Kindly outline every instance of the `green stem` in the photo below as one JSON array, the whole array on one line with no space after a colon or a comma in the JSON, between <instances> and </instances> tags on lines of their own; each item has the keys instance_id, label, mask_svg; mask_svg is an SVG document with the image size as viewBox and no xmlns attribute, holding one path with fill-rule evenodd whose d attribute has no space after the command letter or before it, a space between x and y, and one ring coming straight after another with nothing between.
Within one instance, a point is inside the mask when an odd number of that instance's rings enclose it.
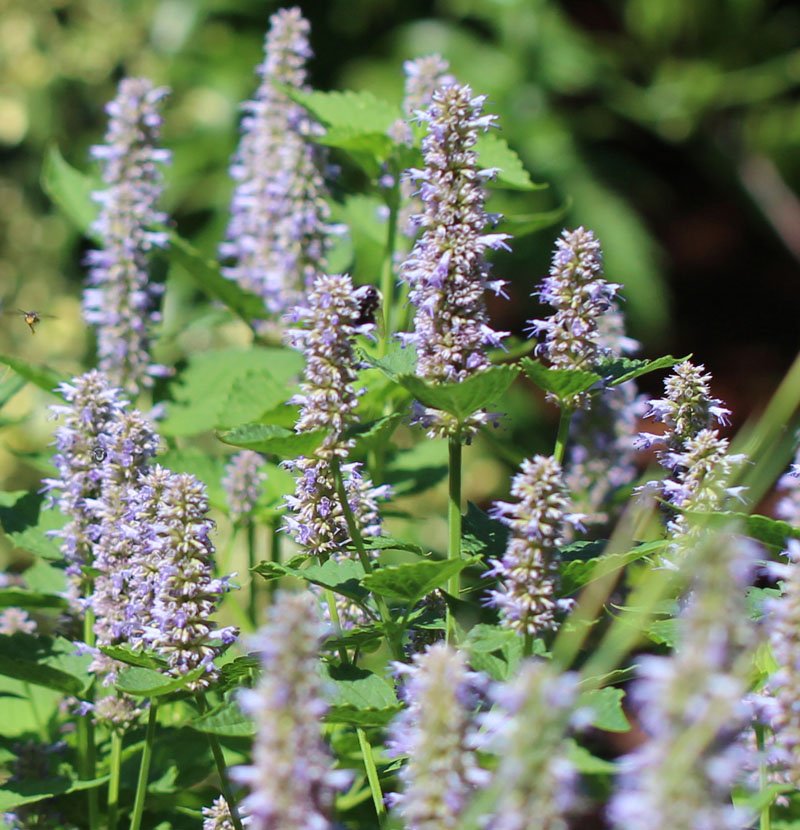
<instances>
[{"instance_id":1,"label":"green stem","mask_svg":"<svg viewBox=\"0 0 800 830\"><path fill-rule=\"evenodd\" d=\"M380 820L385 813L385 808L382 791L375 763L371 745L366 735L365 731L361 728L357 728L357 732L360 746L376 812L379 820Z\"/></svg>"},{"instance_id":2,"label":"green stem","mask_svg":"<svg viewBox=\"0 0 800 830\"><path fill-rule=\"evenodd\" d=\"M762 757L759 763L759 790L763 792L767 787L768 783L767 768L767 763L763 756L765 743L765 726L762 724L756 724L754 728L755 732L757 749ZM769 803L761 810L759 826L760 830L771 830L771 804Z\"/></svg>"},{"instance_id":3,"label":"green stem","mask_svg":"<svg viewBox=\"0 0 800 830\"><path fill-rule=\"evenodd\" d=\"M248 602L248 617L253 628L257 628L257 614L256 601L257 597L256 584L256 578L252 570L256 564L255 557L255 527L252 521L248 519L247 526L248 569L250 581L249 583Z\"/></svg>"},{"instance_id":4,"label":"green stem","mask_svg":"<svg viewBox=\"0 0 800 830\"><path fill-rule=\"evenodd\" d=\"M533 652L533 646L534 638L532 634L525 632L523 642L523 648L522 657L528 657L532 656Z\"/></svg>"},{"instance_id":5,"label":"green stem","mask_svg":"<svg viewBox=\"0 0 800 830\"><path fill-rule=\"evenodd\" d=\"M395 287L394 270L394 257L399 207L399 178L394 170L395 184L389 198L389 205L390 211L388 220L387 239L381 273L380 288L383 300L383 330L380 337L379 346L379 356L385 356L392 331Z\"/></svg>"},{"instance_id":6,"label":"green stem","mask_svg":"<svg viewBox=\"0 0 800 830\"><path fill-rule=\"evenodd\" d=\"M142 752L133 812L131 818L130 830L140 830L146 795L157 717L157 699L151 699L149 715L144 746Z\"/></svg>"},{"instance_id":7,"label":"green stem","mask_svg":"<svg viewBox=\"0 0 800 830\"><path fill-rule=\"evenodd\" d=\"M118 819L119 790L123 735L118 729L111 729L111 742L110 775L108 789L108 830L116 830Z\"/></svg>"},{"instance_id":8,"label":"green stem","mask_svg":"<svg viewBox=\"0 0 800 830\"><path fill-rule=\"evenodd\" d=\"M461 560L461 480L462 446L458 436L449 436L449 482L448 505L448 525L449 529L448 560ZM455 639L455 619L448 605L446 616L446 642L451 645ZM456 573L450 578L448 584L448 593L457 599L460 592L460 574Z\"/></svg>"},{"instance_id":9,"label":"green stem","mask_svg":"<svg viewBox=\"0 0 800 830\"><path fill-rule=\"evenodd\" d=\"M94 727L91 712L78 718L77 729L78 755L78 767L80 777L84 780L93 780L96 776L96 753ZM93 830L99 826L99 801L97 789L93 787L87 790L88 810L88 819L89 827ZM93 647L95 643L95 636L93 628L95 619L91 608L87 608L84 615L84 629L83 633L84 641L88 646ZM94 684L92 683L87 690L85 699L91 702L94 695Z\"/></svg>"},{"instance_id":10,"label":"green stem","mask_svg":"<svg viewBox=\"0 0 800 830\"><path fill-rule=\"evenodd\" d=\"M33 719L40 737L41 741L45 744L49 743L49 736L40 714L39 709L33 696L32 688L28 682L23 682L23 687L32 713Z\"/></svg>"},{"instance_id":11,"label":"green stem","mask_svg":"<svg viewBox=\"0 0 800 830\"><path fill-rule=\"evenodd\" d=\"M325 595L331 619L337 634L341 635L342 629L337 606L336 608L335 597L331 589L325 589ZM340 658L343 664L348 664L349 662L347 651L344 646L339 646L339 652Z\"/></svg>"},{"instance_id":12,"label":"green stem","mask_svg":"<svg viewBox=\"0 0 800 830\"><path fill-rule=\"evenodd\" d=\"M571 420L574 410L567 407L562 407L561 412L558 430L555 447L553 455L555 459L560 464L563 462L566 446L568 439Z\"/></svg>"},{"instance_id":13,"label":"green stem","mask_svg":"<svg viewBox=\"0 0 800 830\"><path fill-rule=\"evenodd\" d=\"M220 745L217 736L211 733L207 733L208 738L219 776L222 794L228 804L233 824L236 830L243 830L241 822L230 785L223 753ZM202 694L198 694L196 699L200 713L204 714L208 709L205 698Z\"/></svg>"},{"instance_id":14,"label":"green stem","mask_svg":"<svg viewBox=\"0 0 800 830\"><path fill-rule=\"evenodd\" d=\"M374 570L372 562L364 547L363 540L350 507L338 459L334 457L330 462L337 493L346 523L349 536L356 548L362 566L366 574L371 574ZM387 606L383 597L377 594L373 594L378 611L385 628L389 645L395 659L400 660L404 659L402 648L392 629L392 620Z\"/></svg>"}]
</instances>

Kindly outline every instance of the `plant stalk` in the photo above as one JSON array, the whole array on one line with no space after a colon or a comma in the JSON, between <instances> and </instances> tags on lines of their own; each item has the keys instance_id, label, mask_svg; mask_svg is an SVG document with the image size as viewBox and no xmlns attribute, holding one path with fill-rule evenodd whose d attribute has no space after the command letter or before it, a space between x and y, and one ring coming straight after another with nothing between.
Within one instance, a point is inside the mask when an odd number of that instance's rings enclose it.
<instances>
[{"instance_id":1,"label":"plant stalk","mask_svg":"<svg viewBox=\"0 0 800 830\"><path fill-rule=\"evenodd\" d=\"M756 724L754 727L756 738L756 742L757 748L761 756L759 763L759 790L763 792L768 787L767 762L763 756L765 743L765 731L766 727L762 724ZM759 830L771 830L771 804L767 804L761 811L759 823Z\"/></svg>"},{"instance_id":2,"label":"plant stalk","mask_svg":"<svg viewBox=\"0 0 800 830\"><path fill-rule=\"evenodd\" d=\"M448 526L449 530L448 551L448 560L461 560L461 527L462 523L461 506L462 448L460 439L456 436L450 436L448 440L449 444L449 481L448 504ZM446 612L446 641L449 645L455 642L455 619L449 606ZM450 577L448 584L448 593L457 599L460 592L460 574L458 573Z\"/></svg>"},{"instance_id":3,"label":"plant stalk","mask_svg":"<svg viewBox=\"0 0 800 830\"><path fill-rule=\"evenodd\" d=\"M252 520L247 520L247 529L248 572L250 580L248 594L248 617L253 628L257 628L257 599L256 578L252 570L255 566L256 562L255 541L255 527Z\"/></svg>"},{"instance_id":4,"label":"plant stalk","mask_svg":"<svg viewBox=\"0 0 800 830\"><path fill-rule=\"evenodd\" d=\"M93 780L96 775L96 753L94 727L91 713L78 717L77 730L78 765L80 777L84 780ZM93 787L87 790L88 808L88 822L91 830L99 827L99 801L97 789ZM95 619L92 609L87 607L84 616L84 642L91 647L95 646L95 636L93 628ZM92 681L86 692L86 699L92 702L94 695L94 685Z\"/></svg>"},{"instance_id":5,"label":"plant stalk","mask_svg":"<svg viewBox=\"0 0 800 830\"><path fill-rule=\"evenodd\" d=\"M110 775L108 789L108 830L116 830L118 821L119 789L120 782L122 747L123 739L122 733L116 729L111 729L111 742Z\"/></svg>"},{"instance_id":6,"label":"plant stalk","mask_svg":"<svg viewBox=\"0 0 800 830\"><path fill-rule=\"evenodd\" d=\"M144 746L142 752L133 812L131 817L130 830L140 830L145 801L157 719L157 712L158 704L156 699L151 699L149 715Z\"/></svg>"},{"instance_id":7,"label":"plant stalk","mask_svg":"<svg viewBox=\"0 0 800 830\"><path fill-rule=\"evenodd\" d=\"M564 406L561 411L557 437L553 455L555 459L559 464L563 463L566 447L569 435L570 424L574 410Z\"/></svg>"},{"instance_id":8,"label":"plant stalk","mask_svg":"<svg viewBox=\"0 0 800 830\"><path fill-rule=\"evenodd\" d=\"M357 733L372 796L378 819L380 820L386 812L384 803L383 796L371 745L363 728L357 728Z\"/></svg>"},{"instance_id":9,"label":"plant stalk","mask_svg":"<svg viewBox=\"0 0 800 830\"><path fill-rule=\"evenodd\" d=\"M383 298L382 321L382 330L379 342L379 356L383 357L387 351L389 342L392 335L395 286L394 271L394 258L400 197L399 188L399 177L395 169L393 173L395 182L388 200L389 211L386 247L381 270L380 289Z\"/></svg>"}]
</instances>

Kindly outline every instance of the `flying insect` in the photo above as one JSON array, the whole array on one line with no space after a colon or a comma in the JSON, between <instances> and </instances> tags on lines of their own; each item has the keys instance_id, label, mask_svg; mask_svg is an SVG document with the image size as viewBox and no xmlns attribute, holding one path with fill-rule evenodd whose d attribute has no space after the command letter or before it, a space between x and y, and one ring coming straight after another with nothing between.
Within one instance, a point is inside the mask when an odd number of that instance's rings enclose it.
<instances>
[{"instance_id":1,"label":"flying insect","mask_svg":"<svg viewBox=\"0 0 800 830\"><path fill-rule=\"evenodd\" d=\"M5 314L10 314L21 315L33 334L35 334L35 327L43 318L56 319L53 315L46 314L35 310L27 311L19 308L14 311L9 311Z\"/></svg>"}]
</instances>

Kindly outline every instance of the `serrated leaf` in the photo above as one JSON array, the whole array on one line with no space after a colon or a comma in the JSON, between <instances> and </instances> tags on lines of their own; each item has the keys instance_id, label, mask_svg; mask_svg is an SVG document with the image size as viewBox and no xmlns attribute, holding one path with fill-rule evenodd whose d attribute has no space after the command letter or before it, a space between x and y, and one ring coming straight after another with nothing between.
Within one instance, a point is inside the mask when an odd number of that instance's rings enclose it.
<instances>
[{"instance_id":1,"label":"serrated leaf","mask_svg":"<svg viewBox=\"0 0 800 830\"><path fill-rule=\"evenodd\" d=\"M100 651L111 658L131 666L146 668L156 671L166 668L166 661L149 654L134 650L125 646L117 645L100 646Z\"/></svg>"},{"instance_id":2,"label":"serrated leaf","mask_svg":"<svg viewBox=\"0 0 800 830\"><path fill-rule=\"evenodd\" d=\"M12 635L0 635L0 674L25 682L44 687L69 695L80 695L92 679L84 673L83 678L65 670L62 666L82 668L84 672L88 665L88 660L81 661L77 658L70 661L62 642L18 632ZM74 647L70 642L69 646L74 652Z\"/></svg>"},{"instance_id":3,"label":"serrated leaf","mask_svg":"<svg viewBox=\"0 0 800 830\"><path fill-rule=\"evenodd\" d=\"M610 379L610 385L615 386L634 379L651 372L670 368L687 360L691 356L676 358L668 355L654 360L645 360L622 357L599 364L594 369L606 379Z\"/></svg>"},{"instance_id":4,"label":"serrated leaf","mask_svg":"<svg viewBox=\"0 0 800 830\"><path fill-rule=\"evenodd\" d=\"M237 378L219 412L216 427L221 428L231 428L257 421L266 412L286 403L288 396L286 387L277 383L268 369L253 369L241 377Z\"/></svg>"},{"instance_id":5,"label":"serrated leaf","mask_svg":"<svg viewBox=\"0 0 800 830\"><path fill-rule=\"evenodd\" d=\"M496 178L487 184L518 190L529 191L544 189L549 185L534 183L516 152L509 147L505 139L493 133L484 133L478 137L475 147L478 154L478 161L481 168L499 168Z\"/></svg>"},{"instance_id":6,"label":"serrated leaf","mask_svg":"<svg viewBox=\"0 0 800 830\"><path fill-rule=\"evenodd\" d=\"M560 223L570 211L573 205L572 197L567 197L562 205L552 210L528 214L520 214L504 215L498 230L512 233L515 239Z\"/></svg>"},{"instance_id":7,"label":"serrated leaf","mask_svg":"<svg viewBox=\"0 0 800 830\"><path fill-rule=\"evenodd\" d=\"M57 543L46 532L62 527L65 519L57 510L41 510L45 498L42 494L30 492L19 496L12 505L0 507L0 524L8 537L15 546L48 559L57 560L63 558Z\"/></svg>"},{"instance_id":8,"label":"serrated leaf","mask_svg":"<svg viewBox=\"0 0 800 830\"><path fill-rule=\"evenodd\" d=\"M574 593L589 582L600 578L624 567L631 562L646 556L652 555L666 547L666 542L661 540L640 545L630 551L623 553L614 553L602 555L583 560L575 559L562 563L561 568L562 593L566 596Z\"/></svg>"},{"instance_id":9,"label":"serrated leaf","mask_svg":"<svg viewBox=\"0 0 800 830\"><path fill-rule=\"evenodd\" d=\"M324 719L328 723L346 724L361 728L382 727L388 724L403 707L399 705L381 708L366 707L362 708L349 704L331 706L326 713Z\"/></svg>"},{"instance_id":10,"label":"serrated leaf","mask_svg":"<svg viewBox=\"0 0 800 830\"><path fill-rule=\"evenodd\" d=\"M188 725L193 729L200 732L233 737L248 737L254 735L257 731L255 722L244 713L235 701L230 701L201 716L190 721Z\"/></svg>"},{"instance_id":11,"label":"serrated leaf","mask_svg":"<svg viewBox=\"0 0 800 830\"><path fill-rule=\"evenodd\" d=\"M261 660L251 655L243 655L236 658L220 666L218 687L221 692L225 692L233 688L244 686L249 687L261 672Z\"/></svg>"},{"instance_id":12,"label":"serrated leaf","mask_svg":"<svg viewBox=\"0 0 800 830\"><path fill-rule=\"evenodd\" d=\"M325 134L312 137L315 142L322 145L342 149L350 154L373 176L380 172L380 166L391 155L394 145L392 139L384 132L365 132L361 129L347 126L333 126L328 129Z\"/></svg>"},{"instance_id":13,"label":"serrated leaf","mask_svg":"<svg viewBox=\"0 0 800 830\"><path fill-rule=\"evenodd\" d=\"M383 635L381 631L375 627L369 628L359 628L344 630L324 640L322 647L326 650L331 651L335 651L341 648L364 648L381 640Z\"/></svg>"},{"instance_id":14,"label":"serrated leaf","mask_svg":"<svg viewBox=\"0 0 800 830\"><path fill-rule=\"evenodd\" d=\"M361 582L364 587L373 592L393 600L400 601L410 606L432 591L446 584L450 578L465 568L480 561L479 556L470 559L416 562L384 567L363 578Z\"/></svg>"},{"instance_id":15,"label":"serrated leaf","mask_svg":"<svg viewBox=\"0 0 800 830\"><path fill-rule=\"evenodd\" d=\"M398 382L401 376L413 375L416 371L417 359L416 350L413 345L402 346L399 342L391 343L385 356L378 357L367 354L363 350L359 350L359 355L364 362L380 371L391 380Z\"/></svg>"},{"instance_id":16,"label":"serrated leaf","mask_svg":"<svg viewBox=\"0 0 800 830\"><path fill-rule=\"evenodd\" d=\"M339 562L331 560L322 565L311 565L306 568L295 568L287 564L265 561L258 564L252 570L270 580L281 576L290 575L334 591L357 601L362 601L366 593L359 583L364 574L363 566L355 560L346 559Z\"/></svg>"},{"instance_id":17,"label":"serrated leaf","mask_svg":"<svg viewBox=\"0 0 800 830\"><path fill-rule=\"evenodd\" d=\"M631 728L622 708L622 700L625 695L624 690L612 687L606 687L585 692L580 695L577 702L577 706L591 708L594 712L592 726L605 731L616 732L626 732Z\"/></svg>"},{"instance_id":18,"label":"serrated leaf","mask_svg":"<svg viewBox=\"0 0 800 830\"><path fill-rule=\"evenodd\" d=\"M467 555L480 554L484 559L501 557L506 549L510 531L504 524L490 517L473 503L469 501L466 515L462 518L462 552Z\"/></svg>"},{"instance_id":19,"label":"serrated leaf","mask_svg":"<svg viewBox=\"0 0 800 830\"><path fill-rule=\"evenodd\" d=\"M362 90L357 92L350 90L325 92L319 91L307 92L283 87L289 97L307 109L326 127L344 128L354 133L384 133L401 116L401 112L395 105L377 98L370 91Z\"/></svg>"},{"instance_id":20,"label":"serrated leaf","mask_svg":"<svg viewBox=\"0 0 800 830\"><path fill-rule=\"evenodd\" d=\"M539 388L554 395L562 400L586 391L602 380L600 375L590 371L566 369L556 369L547 367L540 361L525 357L520 362L522 367L532 382Z\"/></svg>"},{"instance_id":21,"label":"serrated leaf","mask_svg":"<svg viewBox=\"0 0 800 830\"><path fill-rule=\"evenodd\" d=\"M219 414L237 380L254 370L268 371L278 386L289 386L291 381L302 371L304 361L302 355L292 350L260 347L247 349L231 348L211 351L192 356L187 367L170 387L170 392L174 400L169 404L166 418L159 422L159 431L166 436L182 436L193 435L214 429L217 425Z\"/></svg>"},{"instance_id":22,"label":"serrated leaf","mask_svg":"<svg viewBox=\"0 0 800 830\"><path fill-rule=\"evenodd\" d=\"M221 302L242 319L249 324L254 320L267 318L269 314L261 298L241 288L238 283L223 276L217 263L205 257L187 241L174 232L170 232L170 245L161 252L170 262L179 266L195 283L210 298Z\"/></svg>"},{"instance_id":23,"label":"serrated leaf","mask_svg":"<svg viewBox=\"0 0 800 830\"><path fill-rule=\"evenodd\" d=\"M471 652L493 652L501 649L517 635L514 631L500 626L481 623L473 627L468 633L466 638L460 644Z\"/></svg>"},{"instance_id":24,"label":"serrated leaf","mask_svg":"<svg viewBox=\"0 0 800 830\"><path fill-rule=\"evenodd\" d=\"M503 365L489 368L457 383L437 384L429 383L414 375L400 375L397 381L408 390L423 405L453 414L462 422L475 412L497 404L518 374L518 370L515 366Z\"/></svg>"},{"instance_id":25,"label":"serrated leaf","mask_svg":"<svg viewBox=\"0 0 800 830\"><path fill-rule=\"evenodd\" d=\"M348 706L360 709L370 709L379 710L397 706L398 702L393 688L385 679L370 671L350 665L336 665L328 664L327 673L333 685L331 690L332 694L330 701L333 706Z\"/></svg>"},{"instance_id":26,"label":"serrated leaf","mask_svg":"<svg viewBox=\"0 0 800 830\"><path fill-rule=\"evenodd\" d=\"M55 396L60 397L56 387L66 379L48 367L30 365L15 357L0 354L0 363L7 365L21 377Z\"/></svg>"},{"instance_id":27,"label":"serrated leaf","mask_svg":"<svg viewBox=\"0 0 800 830\"><path fill-rule=\"evenodd\" d=\"M15 607L24 609L47 608L54 608L63 609L69 607L69 602L63 597L50 594L44 594L20 588L11 587L0 590L0 608Z\"/></svg>"},{"instance_id":28,"label":"serrated leaf","mask_svg":"<svg viewBox=\"0 0 800 830\"><path fill-rule=\"evenodd\" d=\"M91 236L91 225L98 213L98 207L91 197L92 192L100 188L102 184L73 167L64 159L57 146L51 145L46 154L40 180L43 190L84 235Z\"/></svg>"},{"instance_id":29,"label":"serrated leaf","mask_svg":"<svg viewBox=\"0 0 800 830\"><path fill-rule=\"evenodd\" d=\"M403 421L406 416L403 412L393 414L365 424L358 424L347 431L345 437L355 439L356 445L356 451L364 453L385 447L397 426Z\"/></svg>"},{"instance_id":30,"label":"serrated leaf","mask_svg":"<svg viewBox=\"0 0 800 830\"><path fill-rule=\"evenodd\" d=\"M263 453L289 458L295 458L312 454L316 448L320 446L327 433L323 431L296 433L288 429L269 424L247 424L232 429L218 432L218 438L224 443Z\"/></svg>"},{"instance_id":31,"label":"serrated leaf","mask_svg":"<svg viewBox=\"0 0 800 830\"><path fill-rule=\"evenodd\" d=\"M152 669L141 667L129 667L119 672L115 686L118 690L131 695L153 697L163 696L185 688L187 684L201 677L205 672L205 667L201 666L185 675L177 678L170 677Z\"/></svg>"},{"instance_id":32,"label":"serrated leaf","mask_svg":"<svg viewBox=\"0 0 800 830\"><path fill-rule=\"evenodd\" d=\"M421 556L425 556L425 550L417 543L402 541L390 536L382 536L376 537L364 537L363 543L366 550L393 550L411 552Z\"/></svg>"},{"instance_id":33,"label":"serrated leaf","mask_svg":"<svg viewBox=\"0 0 800 830\"><path fill-rule=\"evenodd\" d=\"M674 648L678 641L679 629L678 620L671 617L670 619L658 620L650 622L644 631L645 636L653 642L660 645L665 645L670 648Z\"/></svg>"}]
</instances>

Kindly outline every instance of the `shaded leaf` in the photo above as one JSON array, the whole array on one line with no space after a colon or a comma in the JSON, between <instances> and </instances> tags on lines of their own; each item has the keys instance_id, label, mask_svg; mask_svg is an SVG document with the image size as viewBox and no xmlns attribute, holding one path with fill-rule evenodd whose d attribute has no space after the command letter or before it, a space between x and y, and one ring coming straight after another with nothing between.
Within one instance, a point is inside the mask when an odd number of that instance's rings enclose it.
<instances>
[{"instance_id":1,"label":"shaded leaf","mask_svg":"<svg viewBox=\"0 0 800 830\"><path fill-rule=\"evenodd\" d=\"M624 567L631 562L662 550L666 545L665 541L661 540L643 544L625 553L611 553L584 560L573 560L563 563L561 567L562 593L566 595L572 594L588 583Z\"/></svg>"},{"instance_id":2,"label":"shaded leaf","mask_svg":"<svg viewBox=\"0 0 800 830\"><path fill-rule=\"evenodd\" d=\"M362 585L369 590L388 598L403 602L407 605L413 605L420 599L432 591L446 584L450 577L458 573L465 568L480 561L477 556L469 559L434 561L424 561L383 567L362 579Z\"/></svg>"},{"instance_id":3,"label":"shaded leaf","mask_svg":"<svg viewBox=\"0 0 800 830\"><path fill-rule=\"evenodd\" d=\"M109 779L109 775L104 777L90 780L81 780L62 778L56 778L41 780L6 781L0 790L0 812L8 812L20 806L34 803L57 796L90 789L106 784Z\"/></svg>"},{"instance_id":4,"label":"shaded leaf","mask_svg":"<svg viewBox=\"0 0 800 830\"><path fill-rule=\"evenodd\" d=\"M100 188L102 184L73 167L64 159L58 147L51 144L46 154L40 180L43 190L84 235L92 236L91 226L100 209L91 198L91 193Z\"/></svg>"},{"instance_id":5,"label":"shaded leaf","mask_svg":"<svg viewBox=\"0 0 800 830\"><path fill-rule=\"evenodd\" d=\"M229 428L257 421L265 413L272 409L285 404L289 396L285 384L280 384L274 379L270 370L264 369L253 369L236 379L218 414L216 427Z\"/></svg>"},{"instance_id":6,"label":"shaded leaf","mask_svg":"<svg viewBox=\"0 0 800 830\"><path fill-rule=\"evenodd\" d=\"M491 367L472 376L461 382L442 384L429 383L414 375L399 375L398 382L403 386L423 405L448 412L462 421L475 412L496 404L517 376L518 370L515 366L500 365Z\"/></svg>"},{"instance_id":7,"label":"shaded leaf","mask_svg":"<svg viewBox=\"0 0 800 830\"><path fill-rule=\"evenodd\" d=\"M534 183L516 152L511 149L505 139L493 133L484 133L479 136L475 148L478 154L480 168L499 168L495 181L488 182L489 186L500 186L512 189L528 191L544 189L549 185Z\"/></svg>"},{"instance_id":8,"label":"shaded leaf","mask_svg":"<svg viewBox=\"0 0 800 830\"><path fill-rule=\"evenodd\" d=\"M577 702L577 707L589 707L595 712L591 723L596 728L613 732L626 732L631 728L622 708L622 700L625 695L624 690L612 687L606 687L585 692L580 695Z\"/></svg>"},{"instance_id":9,"label":"shaded leaf","mask_svg":"<svg viewBox=\"0 0 800 830\"><path fill-rule=\"evenodd\" d=\"M15 607L24 609L49 608L65 609L69 607L69 602L63 597L50 594L44 594L20 588L11 587L0 590L0 608Z\"/></svg>"},{"instance_id":10,"label":"shaded leaf","mask_svg":"<svg viewBox=\"0 0 800 830\"><path fill-rule=\"evenodd\" d=\"M596 774L608 774L612 775L618 773L618 766L614 763L597 757L593 755L585 748L577 743L572 739L567 739L567 756L575 768L579 773L587 775Z\"/></svg>"},{"instance_id":11,"label":"shaded leaf","mask_svg":"<svg viewBox=\"0 0 800 830\"><path fill-rule=\"evenodd\" d=\"M385 376L398 383L401 376L412 375L416 372L417 359L416 350L413 345L402 346L399 342L392 342L388 348L387 354L382 357L372 356L359 349L359 357L367 364L381 371Z\"/></svg>"},{"instance_id":12,"label":"shaded leaf","mask_svg":"<svg viewBox=\"0 0 800 830\"><path fill-rule=\"evenodd\" d=\"M363 453L374 451L386 447L392 434L396 428L407 416L403 413L395 413L366 424L357 424L346 432L345 437L356 439L355 451Z\"/></svg>"},{"instance_id":13,"label":"shaded leaf","mask_svg":"<svg viewBox=\"0 0 800 830\"><path fill-rule=\"evenodd\" d=\"M524 370L533 383L539 388L554 395L561 400L586 391L601 381L601 376L591 371L564 369L556 369L547 367L540 361L525 357L520 362Z\"/></svg>"},{"instance_id":14,"label":"shaded leaf","mask_svg":"<svg viewBox=\"0 0 800 830\"><path fill-rule=\"evenodd\" d=\"M115 686L119 691L136 696L158 697L183 689L189 683L201 677L205 672L205 667L201 666L183 676L174 678L148 668L133 666L120 671Z\"/></svg>"},{"instance_id":15,"label":"shaded leaf","mask_svg":"<svg viewBox=\"0 0 800 830\"><path fill-rule=\"evenodd\" d=\"M166 668L166 661L153 655L134 650L128 647L119 645L114 645L110 646L100 646L100 651L113 659L131 666L141 667L151 669L156 671Z\"/></svg>"},{"instance_id":16,"label":"shaded leaf","mask_svg":"<svg viewBox=\"0 0 800 830\"><path fill-rule=\"evenodd\" d=\"M47 533L63 526L65 519L59 512L53 509L43 510L44 494L31 492L29 493L15 494L17 498L12 504L0 507L0 524L8 537L15 546L51 560L61 560L62 556L57 543Z\"/></svg>"},{"instance_id":17,"label":"shaded leaf","mask_svg":"<svg viewBox=\"0 0 800 830\"><path fill-rule=\"evenodd\" d=\"M651 372L671 368L679 363L686 361L691 355L679 359L668 355L654 360L645 360L622 357L599 364L595 367L595 371L602 375L606 379L611 379L610 385L615 386L634 379Z\"/></svg>"},{"instance_id":18,"label":"shaded leaf","mask_svg":"<svg viewBox=\"0 0 800 830\"><path fill-rule=\"evenodd\" d=\"M90 658L82 660L73 656L74 646L66 640L62 641L17 632L12 635L0 635L0 674L70 695L80 695L87 686L91 679L85 672ZM67 671L65 667L81 672L83 676Z\"/></svg>"},{"instance_id":19,"label":"shaded leaf","mask_svg":"<svg viewBox=\"0 0 800 830\"><path fill-rule=\"evenodd\" d=\"M270 424L247 424L233 429L218 432L218 438L224 443L267 454L276 455L287 458L295 458L312 454L325 438L326 431L296 433L288 429Z\"/></svg>"},{"instance_id":20,"label":"shaded leaf","mask_svg":"<svg viewBox=\"0 0 800 830\"><path fill-rule=\"evenodd\" d=\"M490 517L473 503L469 501L467 511L462 521L462 552L467 555L480 554L484 559L502 557L507 547L510 531L503 523Z\"/></svg>"},{"instance_id":21,"label":"shaded leaf","mask_svg":"<svg viewBox=\"0 0 800 830\"><path fill-rule=\"evenodd\" d=\"M343 665L336 665L328 664L327 673L333 684L331 702L332 706L345 706L360 709L371 709L380 710L390 707L396 707L398 703L394 690L389 682L382 677L365 669L356 667L351 664Z\"/></svg>"},{"instance_id":22,"label":"shaded leaf","mask_svg":"<svg viewBox=\"0 0 800 830\"><path fill-rule=\"evenodd\" d=\"M349 704L334 705L329 708L324 719L328 723L340 723L362 728L382 727L389 723L398 712L402 710L402 706L398 705L383 708L365 707L359 707Z\"/></svg>"},{"instance_id":23,"label":"shaded leaf","mask_svg":"<svg viewBox=\"0 0 800 830\"><path fill-rule=\"evenodd\" d=\"M66 379L48 367L33 366L15 357L0 354L0 363L7 365L21 377L55 396L59 396L56 387Z\"/></svg>"},{"instance_id":24,"label":"shaded leaf","mask_svg":"<svg viewBox=\"0 0 800 830\"><path fill-rule=\"evenodd\" d=\"M190 721L189 726L199 732L236 737L242 736L247 737L254 735L257 730L254 721L243 713L241 709L235 701L229 701L202 715Z\"/></svg>"}]
</instances>

